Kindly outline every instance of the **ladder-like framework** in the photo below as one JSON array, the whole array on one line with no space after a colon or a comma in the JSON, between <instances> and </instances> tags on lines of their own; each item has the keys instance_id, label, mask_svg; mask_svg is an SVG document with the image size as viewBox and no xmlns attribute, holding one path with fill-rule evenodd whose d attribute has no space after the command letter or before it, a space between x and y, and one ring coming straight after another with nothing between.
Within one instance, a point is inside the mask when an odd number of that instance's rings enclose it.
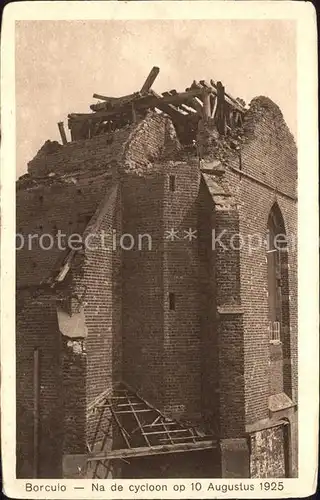
<instances>
[{"instance_id":1,"label":"ladder-like framework","mask_svg":"<svg viewBox=\"0 0 320 500\"><path fill-rule=\"evenodd\" d=\"M144 117L149 109L168 114L172 120L182 143L187 144L195 139L199 120L203 118L212 120L220 134L225 135L235 128L241 127L246 109L245 104L241 99L235 99L226 92L221 82L210 80L210 84L203 80L199 82L194 81L184 92L178 92L174 89L168 92L158 94L150 88L159 72L159 68L154 67L148 76L140 91L121 97L109 97L95 93L93 97L103 101L90 105L92 113L72 113L68 115L68 125L71 132L71 140L89 138L104 132L110 132L136 122L140 118ZM66 139L60 121L59 128L63 143Z\"/></svg>"},{"instance_id":2,"label":"ladder-like framework","mask_svg":"<svg viewBox=\"0 0 320 500\"><path fill-rule=\"evenodd\" d=\"M104 396L101 400L90 408L90 412L95 412L98 417L94 434L89 448L87 472L90 477L103 479L117 475L116 467L123 462L128 463L138 457L196 451L215 448L217 442L212 436L187 423L183 423L167 417L124 384L121 384L113 390L111 395Z\"/></svg>"}]
</instances>

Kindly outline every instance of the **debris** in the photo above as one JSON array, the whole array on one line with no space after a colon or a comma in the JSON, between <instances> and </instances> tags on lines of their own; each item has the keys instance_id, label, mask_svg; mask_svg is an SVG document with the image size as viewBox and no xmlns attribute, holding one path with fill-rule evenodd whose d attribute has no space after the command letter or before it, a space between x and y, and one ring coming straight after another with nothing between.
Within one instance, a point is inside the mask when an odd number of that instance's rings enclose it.
<instances>
[{"instance_id":1,"label":"debris","mask_svg":"<svg viewBox=\"0 0 320 500\"><path fill-rule=\"evenodd\" d=\"M72 140L86 139L100 133L103 129L112 131L132 123L136 123L139 119L144 118L148 110L160 111L169 115L181 138L182 144L190 144L195 138L197 126L200 119L212 119L217 129L221 135L226 135L233 129L242 124L243 116L246 111L243 100L235 99L225 92L224 87L221 82L215 83L212 79L208 84L204 79L199 82L194 80L190 88L183 92L178 92L175 88L160 95L153 91L151 87L159 72L159 67L153 67L143 85L140 91L120 97L109 97L99 94L92 95L102 101L89 107L94 113L72 113L68 115L68 125L71 132Z\"/></svg>"}]
</instances>

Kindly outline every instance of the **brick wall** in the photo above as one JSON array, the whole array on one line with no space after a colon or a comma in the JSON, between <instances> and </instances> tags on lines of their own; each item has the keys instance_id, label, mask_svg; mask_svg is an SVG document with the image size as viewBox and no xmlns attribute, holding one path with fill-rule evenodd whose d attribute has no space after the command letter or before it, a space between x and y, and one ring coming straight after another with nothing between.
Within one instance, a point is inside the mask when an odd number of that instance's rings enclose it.
<instances>
[{"instance_id":1,"label":"brick wall","mask_svg":"<svg viewBox=\"0 0 320 500\"><path fill-rule=\"evenodd\" d=\"M33 377L34 363L34 351L37 347L39 351L39 417L40 421L39 436L39 466L38 471L39 477L59 477L61 470L61 455L63 443L63 430L61 426L64 416L61 398L61 346L55 306L55 296L44 291L35 293L29 290L18 294L17 301L21 309L17 316L16 335L16 354L17 362L16 389L17 411L17 477L31 478L33 474L33 459L34 455L33 438L34 423L33 418L34 391L35 389Z\"/></svg>"},{"instance_id":2,"label":"brick wall","mask_svg":"<svg viewBox=\"0 0 320 500\"><path fill-rule=\"evenodd\" d=\"M98 248L76 258L80 261L73 268L72 279L68 279L69 288L67 293L72 295L72 308L77 309L79 298L85 302L85 319L89 337L84 341L62 339L57 323L56 310L56 298L52 295L51 313L46 316L46 306L39 303L37 307L22 300L24 308L19 317L17 332L18 426L20 456L28 457L23 464L19 461L18 468L21 474L31 475L32 435L33 424L29 407L27 413L24 407L32 404L32 357L34 347L38 345L38 339L43 349L43 359L57 357L56 365L47 362L46 367L53 367L52 377L48 377L48 384L59 400L59 405L46 389L41 401L41 407L45 413L43 425L50 427L42 435L51 468L46 469L46 461L41 460L42 474L59 475L53 464L60 452L75 453L85 450L85 438L90 441L96 422L96 417L87 421L87 432L83 433L86 408L98 395L111 387L113 382L121 378L121 355L122 350L121 327L122 305L122 254L118 241L113 251L112 230L115 229L119 241L122 230L121 189L118 194L95 228L98 235L103 231L109 234L105 241L106 248ZM143 122L116 132L111 135L106 134L87 140L76 141L62 146L56 143L46 143L28 166L28 173L17 182L17 231L26 237L30 234L42 235L46 233L55 237L58 230L67 236L73 233L82 233L108 190L109 178L117 161L124 166L124 157L134 159L136 167L146 164L178 146L173 127L168 118L152 114L146 119L147 127ZM57 248L56 241L51 251L43 251L37 241L33 240L32 249L25 247L17 253L17 279L19 289L33 286L36 290L42 282L57 273L66 254ZM61 441L61 449L55 445L56 455L51 457L50 446L53 439L56 444L58 437ZM49 422L59 409L63 412L54 425ZM66 431L64 437L62 430L63 425ZM150 295L152 286L148 285ZM130 137L130 149L127 142Z\"/></svg>"},{"instance_id":3,"label":"brick wall","mask_svg":"<svg viewBox=\"0 0 320 500\"><path fill-rule=\"evenodd\" d=\"M86 414L85 410L86 404L86 390L87 356L84 339L75 339L62 336L61 341L61 354L62 358L61 365L61 382L60 404L62 404L64 417L63 421L56 430L58 433L60 425L63 432L63 454L82 454L86 453Z\"/></svg>"},{"instance_id":4,"label":"brick wall","mask_svg":"<svg viewBox=\"0 0 320 500\"><path fill-rule=\"evenodd\" d=\"M270 359L268 329L268 299L266 254L263 246L250 251L248 243L250 235L256 235L265 238L269 213L274 203L278 204L283 217L287 235L297 235L297 210L295 198L296 176L297 176L296 149L293 139L276 105L266 98L258 98L253 101L251 110L247 114L245 125L248 137L241 150L241 158L236 155L230 161L226 176L239 207L240 231L245 241L241 252L241 300L244 312L244 352L245 364L246 422L250 423L268 417L267 401L271 388L265 381L276 376L276 371L269 374L269 363ZM289 292L284 294L284 301L289 295L290 337L290 349L285 352L284 370L293 370L293 394L296 394L297 370L297 307L296 250L290 250L288 254ZM279 363L273 363L275 370L279 369ZM286 389L291 396L287 383ZM241 170L243 174L234 170ZM257 242L256 237L253 244Z\"/></svg>"},{"instance_id":5,"label":"brick wall","mask_svg":"<svg viewBox=\"0 0 320 500\"><path fill-rule=\"evenodd\" d=\"M123 194L123 233L132 235L134 239L134 247L130 250L123 250L123 331L123 376L125 381L136 389L141 390L142 395L159 406L163 406L163 357L164 353L163 336L163 225L163 184L161 172L143 177L139 177L133 174L125 176L122 186ZM148 240L143 238L139 247L139 235L149 234L151 238L152 246L149 251ZM123 240L125 246L130 244L130 240Z\"/></svg>"},{"instance_id":6,"label":"brick wall","mask_svg":"<svg viewBox=\"0 0 320 500\"><path fill-rule=\"evenodd\" d=\"M170 413L178 417L199 418L202 408L211 413L216 411L209 388L216 387L217 379L213 374L217 363L212 366L210 361L217 360L213 323L207 318L212 314L213 282L210 277L214 270L211 248L212 199L205 197L205 191L200 192L200 171L197 163L166 162L153 167L153 173L142 176L128 175L122 181L123 199L123 232L133 235L136 244L132 250L123 252L123 369L124 379L142 392L145 397ZM153 249L149 250L146 239L141 251L137 249L137 236L146 233L151 236ZM170 242L167 231L176 230L177 238ZM188 241L186 231L195 231L196 238ZM169 294L173 294L174 310L170 310ZM209 385L202 374L204 367L211 381ZM170 179L174 176L174 192L170 187ZM213 343L208 354L206 342ZM201 326L205 324L206 328L202 336ZM204 229L200 238L199 227ZM204 206L210 210L205 213ZM210 294L205 293L209 288Z\"/></svg>"},{"instance_id":7,"label":"brick wall","mask_svg":"<svg viewBox=\"0 0 320 500\"><path fill-rule=\"evenodd\" d=\"M132 250L122 250L123 262L123 376L125 381L142 392L144 396L159 407L163 407L165 389L163 385L164 369L164 271L164 241L164 179L161 165L154 165L158 160L176 153L180 147L173 125L168 117L151 112L135 129L131 134L124 153L124 164L121 170L123 199L123 233L130 233L135 239ZM151 236L152 247L150 252L147 239L142 239L139 251L138 234L147 234ZM130 245L128 238L123 244Z\"/></svg>"},{"instance_id":8,"label":"brick wall","mask_svg":"<svg viewBox=\"0 0 320 500\"><path fill-rule=\"evenodd\" d=\"M200 328L201 322L200 305L200 289L199 285L200 267L198 250L199 191L200 185L200 172L198 164L194 163L167 164L164 173L164 203L163 214L165 235L164 244L164 338L165 357L164 362L165 408L178 416L195 417L199 416L201 409L201 339ZM171 229L177 231L178 240L170 241L166 236ZM170 191L170 176L175 176L175 191ZM169 294L174 294L174 310L170 310ZM189 230L194 231L196 238L188 237Z\"/></svg>"},{"instance_id":9,"label":"brick wall","mask_svg":"<svg viewBox=\"0 0 320 500\"><path fill-rule=\"evenodd\" d=\"M85 344L87 363L87 370L85 375L86 399L84 406L89 405L102 393L111 389L113 384L121 379L121 357L122 353L120 333L121 329L121 279L120 275L121 257L120 249L114 242L114 234L120 229L121 203L120 192L116 183L109 187L94 217L84 233L84 238L88 238L85 253L78 265L74 262L72 274L72 293L75 312L80 305L84 307L85 322L87 329ZM96 418L89 418L87 428L87 439L90 443L95 429Z\"/></svg>"},{"instance_id":10,"label":"brick wall","mask_svg":"<svg viewBox=\"0 0 320 500\"><path fill-rule=\"evenodd\" d=\"M215 228L217 237L223 233L221 240L222 245L217 244L215 248L216 282L217 310L218 314L216 323L218 339L219 359L219 435L223 438L230 438L240 436L244 433L244 405L245 401L244 378L244 351L243 322L240 291L240 253L236 245L233 249L230 244L234 235L239 234L239 214L235 208L222 208L216 207Z\"/></svg>"},{"instance_id":11,"label":"brick wall","mask_svg":"<svg viewBox=\"0 0 320 500\"><path fill-rule=\"evenodd\" d=\"M28 163L28 173L35 177L43 177L51 173L60 174L64 175L70 173L81 171L91 172L95 170L106 170L112 162L117 160L122 154L127 140L135 125L124 128L113 133L97 135L92 138L70 142L64 145L57 146L53 152L49 151L45 146L38 153L33 160Z\"/></svg>"},{"instance_id":12,"label":"brick wall","mask_svg":"<svg viewBox=\"0 0 320 500\"><path fill-rule=\"evenodd\" d=\"M73 183L61 182L53 179L47 186L40 183L31 188L18 190L16 201L16 231L24 236L24 246L17 251L16 263L17 269L17 286L36 286L57 272L65 255L64 251L59 249L57 236L59 230L61 235L61 247L67 248L68 237L72 234L82 234L86 226L96 209L103 195L108 184L108 179L103 178L93 182L92 179L78 179ZM35 238L28 240L28 235L35 236ZM54 243L50 249L50 237ZM18 238L17 245L23 243Z\"/></svg>"},{"instance_id":13,"label":"brick wall","mask_svg":"<svg viewBox=\"0 0 320 500\"><path fill-rule=\"evenodd\" d=\"M272 395L280 393L284 391L284 385L283 381L284 377L283 354L283 350L282 345L275 344L269 343L269 358L270 362L269 373L269 395Z\"/></svg>"},{"instance_id":14,"label":"brick wall","mask_svg":"<svg viewBox=\"0 0 320 500\"><path fill-rule=\"evenodd\" d=\"M199 274L199 304L201 340L201 398L202 400L201 405L203 417L212 429L215 434L219 436L219 359L217 327L216 304L217 299L216 290L216 254L212 249L212 229L216 227L214 204L210 194L202 179L200 184L198 234Z\"/></svg>"},{"instance_id":15,"label":"brick wall","mask_svg":"<svg viewBox=\"0 0 320 500\"><path fill-rule=\"evenodd\" d=\"M297 151L294 139L287 126L283 118L281 111L277 105L267 97L257 97L250 102L250 110L246 113L244 125L245 132L248 139L242 149L242 164L245 172L252 175L263 182L267 181L269 185L278 189L294 197L296 196L297 168Z\"/></svg>"},{"instance_id":16,"label":"brick wall","mask_svg":"<svg viewBox=\"0 0 320 500\"><path fill-rule=\"evenodd\" d=\"M129 139L126 144L124 155L124 170L129 172L132 171L140 175L153 169L153 164L162 158L170 158L176 154L181 148L175 129L169 117L165 115L150 112L145 119L138 124L131 133Z\"/></svg>"}]
</instances>

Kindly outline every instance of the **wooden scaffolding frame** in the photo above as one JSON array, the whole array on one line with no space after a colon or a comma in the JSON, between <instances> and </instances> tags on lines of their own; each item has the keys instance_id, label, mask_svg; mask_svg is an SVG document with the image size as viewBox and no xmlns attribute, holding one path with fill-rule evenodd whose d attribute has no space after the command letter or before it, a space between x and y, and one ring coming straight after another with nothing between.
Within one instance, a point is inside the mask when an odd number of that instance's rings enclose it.
<instances>
[{"instance_id":1,"label":"wooden scaffolding frame","mask_svg":"<svg viewBox=\"0 0 320 500\"><path fill-rule=\"evenodd\" d=\"M133 458L204 450L215 448L218 441L211 435L188 423L184 423L166 416L140 396L125 384L121 383L114 388L111 394L104 396L89 408L89 414L96 413L96 425L92 440L88 448L87 464L91 469L90 477L102 479L108 478L119 461L129 463Z\"/></svg>"}]
</instances>

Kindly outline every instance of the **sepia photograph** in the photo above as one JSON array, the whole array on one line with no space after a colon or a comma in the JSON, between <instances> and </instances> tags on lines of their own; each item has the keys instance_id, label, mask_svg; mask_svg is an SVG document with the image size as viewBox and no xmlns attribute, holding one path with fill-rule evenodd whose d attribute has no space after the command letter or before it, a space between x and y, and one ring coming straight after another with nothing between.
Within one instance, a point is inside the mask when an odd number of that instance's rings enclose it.
<instances>
[{"instance_id":1,"label":"sepia photograph","mask_svg":"<svg viewBox=\"0 0 320 500\"><path fill-rule=\"evenodd\" d=\"M199 482L191 482L194 493L205 498L227 492L253 492L255 483L238 480L269 479L278 496L284 488L282 478L300 478L299 457L300 440L298 379L299 375L298 330L298 193L298 66L297 19L291 18L224 19L184 19L182 10L180 18L30 19L14 20L15 91L15 342L15 474L28 494L66 492L63 480L90 479L90 492L108 491L103 480L144 480L128 491L134 496L170 491L164 483L147 480L176 479L238 479L237 486L213 485L211 493ZM37 486L33 479L60 479L51 486Z\"/></svg>"}]
</instances>

